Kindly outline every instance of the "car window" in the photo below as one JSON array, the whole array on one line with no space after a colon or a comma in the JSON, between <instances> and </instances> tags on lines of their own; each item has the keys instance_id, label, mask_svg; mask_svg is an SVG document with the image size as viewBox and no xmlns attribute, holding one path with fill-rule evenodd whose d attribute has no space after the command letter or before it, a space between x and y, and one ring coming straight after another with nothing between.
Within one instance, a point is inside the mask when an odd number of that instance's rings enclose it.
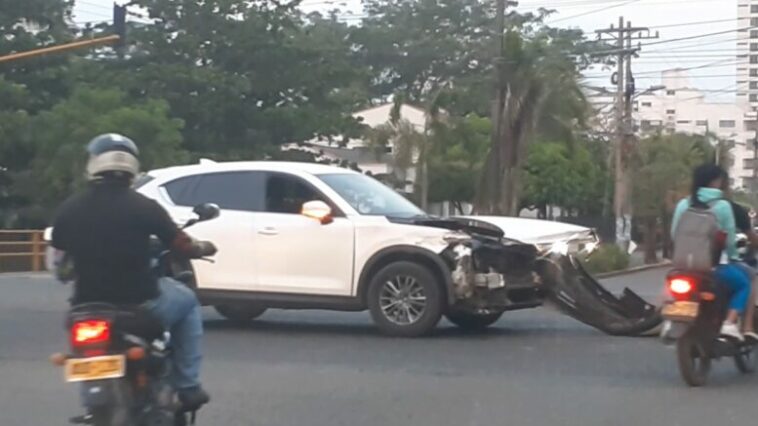
<instances>
[{"instance_id":1,"label":"car window","mask_svg":"<svg viewBox=\"0 0 758 426\"><path fill-rule=\"evenodd\" d=\"M302 206L305 202L317 200L328 202L314 187L301 178L292 175L276 173L268 176L266 183L266 195L265 212L277 213L300 214Z\"/></svg>"},{"instance_id":2,"label":"car window","mask_svg":"<svg viewBox=\"0 0 758 426\"><path fill-rule=\"evenodd\" d=\"M191 207L204 203L216 203L221 209L247 211L263 211L262 182L265 175L261 172L226 172L224 173L213 173L182 178L172 181L165 185L166 189L174 203L178 205Z\"/></svg>"}]
</instances>

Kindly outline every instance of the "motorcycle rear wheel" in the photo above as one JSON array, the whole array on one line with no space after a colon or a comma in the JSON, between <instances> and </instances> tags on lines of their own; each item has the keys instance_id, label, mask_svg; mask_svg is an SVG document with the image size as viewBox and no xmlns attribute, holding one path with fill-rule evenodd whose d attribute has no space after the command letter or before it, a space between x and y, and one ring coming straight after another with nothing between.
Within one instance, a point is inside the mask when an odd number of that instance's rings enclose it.
<instances>
[{"instance_id":1,"label":"motorcycle rear wheel","mask_svg":"<svg viewBox=\"0 0 758 426\"><path fill-rule=\"evenodd\" d=\"M739 353L734 357L735 364L738 370L743 374L751 374L755 373L758 366L758 355L756 351L755 347L744 347L739 349Z\"/></svg>"},{"instance_id":2,"label":"motorcycle rear wheel","mask_svg":"<svg viewBox=\"0 0 758 426\"><path fill-rule=\"evenodd\" d=\"M699 387L706 384L711 370L711 357L702 341L694 336L690 333L687 333L677 341L677 356L680 373L685 382L692 387Z\"/></svg>"}]
</instances>

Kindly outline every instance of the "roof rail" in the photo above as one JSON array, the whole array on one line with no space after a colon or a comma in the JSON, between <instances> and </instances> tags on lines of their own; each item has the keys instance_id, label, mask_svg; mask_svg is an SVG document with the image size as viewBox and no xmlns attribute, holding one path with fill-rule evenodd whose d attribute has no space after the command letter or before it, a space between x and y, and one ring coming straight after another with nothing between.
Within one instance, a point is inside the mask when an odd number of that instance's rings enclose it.
<instances>
[{"instance_id":1,"label":"roof rail","mask_svg":"<svg viewBox=\"0 0 758 426\"><path fill-rule=\"evenodd\" d=\"M217 164L216 162L210 159L205 158L201 158L199 161L200 166L201 165L210 164Z\"/></svg>"}]
</instances>

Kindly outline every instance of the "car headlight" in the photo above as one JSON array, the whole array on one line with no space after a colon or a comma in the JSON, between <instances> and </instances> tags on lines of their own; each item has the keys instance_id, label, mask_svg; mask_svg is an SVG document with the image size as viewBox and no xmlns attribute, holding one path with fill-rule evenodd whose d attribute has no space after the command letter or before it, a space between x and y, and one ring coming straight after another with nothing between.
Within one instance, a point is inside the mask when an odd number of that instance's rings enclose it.
<instances>
[{"instance_id":1,"label":"car headlight","mask_svg":"<svg viewBox=\"0 0 758 426\"><path fill-rule=\"evenodd\" d=\"M567 255L569 251L569 243L565 241L557 241L552 244L549 251L552 255L553 254Z\"/></svg>"}]
</instances>

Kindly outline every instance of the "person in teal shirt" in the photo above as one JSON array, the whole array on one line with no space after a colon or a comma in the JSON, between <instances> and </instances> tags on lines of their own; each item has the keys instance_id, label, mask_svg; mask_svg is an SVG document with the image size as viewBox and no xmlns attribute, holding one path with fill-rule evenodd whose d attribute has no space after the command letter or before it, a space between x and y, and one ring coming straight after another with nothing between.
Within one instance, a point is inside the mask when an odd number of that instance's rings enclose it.
<instances>
[{"instance_id":1,"label":"person in teal shirt","mask_svg":"<svg viewBox=\"0 0 758 426\"><path fill-rule=\"evenodd\" d=\"M738 324L740 318L745 311L751 292L751 278L737 263L741 262L736 243L736 224L733 210L730 203L724 199L725 195L721 189L728 181L728 175L725 170L715 164L705 164L694 169L691 195L678 203L673 218L671 231L673 235L682 214L693 205L708 207L716 217L719 229L727 234L725 252L728 262L718 265L714 271L714 276L717 281L728 286L732 293L730 301L728 314L721 330L722 335L740 340L744 340Z\"/></svg>"}]
</instances>

